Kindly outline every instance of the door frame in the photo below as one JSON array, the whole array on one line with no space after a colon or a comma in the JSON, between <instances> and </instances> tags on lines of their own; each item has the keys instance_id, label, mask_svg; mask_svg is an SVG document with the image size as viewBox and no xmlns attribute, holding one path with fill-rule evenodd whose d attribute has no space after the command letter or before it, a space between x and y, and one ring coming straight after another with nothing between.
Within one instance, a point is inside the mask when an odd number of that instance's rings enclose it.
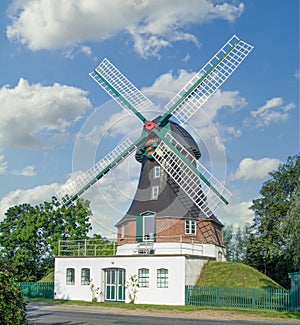
<instances>
[{"instance_id":1,"label":"door frame","mask_svg":"<svg viewBox=\"0 0 300 325\"><path fill-rule=\"evenodd\" d=\"M126 273L126 269L113 267L114 268L105 268L104 271L104 301L115 302L125 302L125 287Z\"/></svg>"}]
</instances>

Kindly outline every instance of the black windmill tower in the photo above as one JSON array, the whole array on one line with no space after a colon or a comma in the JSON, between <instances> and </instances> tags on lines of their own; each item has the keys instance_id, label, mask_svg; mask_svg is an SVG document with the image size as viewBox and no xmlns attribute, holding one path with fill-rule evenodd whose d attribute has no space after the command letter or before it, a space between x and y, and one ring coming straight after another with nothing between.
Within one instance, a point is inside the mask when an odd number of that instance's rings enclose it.
<instances>
[{"instance_id":1,"label":"black windmill tower","mask_svg":"<svg viewBox=\"0 0 300 325\"><path fill-rule=\"evenodd\" d=\"M143 124L143 130L141 136L133 143L129 138L123 141L107 155L87 171L64 186L58 194L59 198L64 205L68 206L78 199L83 193L131 154L135 152L135 157L141 164L141 172L137 191L130 207L122 219L117 223L118 231L118 244L154 241L171 241L175 234L179 235L182 222L186 222L184 233L193 234L193 228L196 224L200 229L201 241L209 244L214 230L223 227L215 216L215 211L224 204L228 204L230 194L225 188L199 161L200 151L195 141L183 126L203 105L236 69L251 51L253 47L234 35L208 62L167 104L165 113L152 120L146 119L143 112L155 105L125 77L109 60L105 59L99 65L90 75L122 108L128 110L141 120ZM215 238L216 244L221 245L221 239Z\"/></svg>"}]
</instances>

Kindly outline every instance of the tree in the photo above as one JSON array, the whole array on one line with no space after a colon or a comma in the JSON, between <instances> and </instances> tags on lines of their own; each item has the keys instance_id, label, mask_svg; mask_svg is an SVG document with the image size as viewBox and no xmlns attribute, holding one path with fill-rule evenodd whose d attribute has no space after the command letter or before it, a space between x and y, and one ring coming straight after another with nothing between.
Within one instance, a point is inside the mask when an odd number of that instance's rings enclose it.
<instances>
[{"instance_id":1,"label":"tree","mask_svg":"<svg viewBox=\"0 0 300 325\"><path fill-rule=\"evenodd\" d=\"M26 319L26 303L23 297L19 287L16 282L15 274L14 274L13 270L3 266L1 266L0 269L0 323L3 324L19 324L17 325L27 324Z\"/></svg>"},{"instance_id":2,"label":"tree","mask_svg":"<svg viewBox=\"0 0 300 325\"><path fill-rule=\"evenodd\" d=\"M251 228L249 224L246 224L243 228L239 227L234 231L233 227L232 225L228 226L226 226L223 230L223 237L224 245L226 249L226 257L228 261L237 262L244 262L244 261L246 254L246 249L247 245L250 235Z\"/></svg>"},{"instance_id":3,"label":"tree","mask_svg":"<svg viewBox=\"0 0 300 325\"><path fill-rule=\"evenodd\" d=\"M299 271L294 267L298 265L293 262L295 252L291 246L291 241L295 242L294 238L300 238L295 235L293 230L299 228L299 213L297 218L296 214L299 208L299 192L297 189L300 177L300 154L293 157L289 157L286 163L279 166L277 170L270 173L271 178L264 183L260 191L261 197L253 201L252 209L255 215L252 226L253 235L250 236L247 247L246 262L250 265L256 267L259 271L263 272L277 281L284 286L288 286L288 272ZM293 221L293 229L289 226L289 220Z\"/></svg>"},{"instance_id":4,"label":"tree","mask_svg":"<svg viewBox=\"0 0 300 325\"><path fill-rule=\"evenodd\" d=\"M67 239L77 239L86 238L87 234L90 229L89 217L91 212L87 201L78 201L77 204L67 209L61 206L54 197L51 202L47 202L34 207L28 204L23 204L9 208L5 214L5 218L0 224L0 239L1 245L0 258L3 263L7 263L17 270L17 276L19 281L36 281L46 274L49 269L53 267L53 256L57 251L57 246L58 240Z\"/></svg>"},{"instance_id":5,"label":"tree","mask_svg":"<svg viewBox=\"0 0 300 325\"><path fill-rule=\"evenodd\" d=\"M291 261L294 269L300 271L300 183L297 187L293 193L291 199L291 205L286 217L283 221L282 226L283 235L286 246L286 252L289 256L288 257Z\"/></svg>"}]
</instances>

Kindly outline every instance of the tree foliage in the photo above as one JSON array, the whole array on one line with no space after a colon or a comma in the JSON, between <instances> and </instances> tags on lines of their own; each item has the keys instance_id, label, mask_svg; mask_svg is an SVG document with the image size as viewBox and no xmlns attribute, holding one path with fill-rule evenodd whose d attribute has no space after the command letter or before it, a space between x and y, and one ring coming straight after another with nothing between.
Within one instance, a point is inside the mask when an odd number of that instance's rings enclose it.
<instances>
[{"instance_id":1,"label":"tree foliage","mask_svg":"<svg viewBox=\"0 0 300 325\"><path fill-rule=\"evenodd\" d=\"M243 228L239 227L234 231L233 225L225 226L223 230L223 239L224 245L226 249L226 260L233 262L244 262L246 255L246 249L248 241L250 236L251 228L249 224L246 224Z\"/></svg>"},{"instance_id":2,"label":"tree foliage","mask_svg":"<svg viewBox=\"0 0 300 325\"><path fill-rule=\"evenodd\" d=\"M249 238L247 246L246 262L274 279L284 286L288 286L288 279L287 272L300 271L299 254L300 250L299 245L299 229L300 225L299 210L299 191L300 169L300 154L293 157L289 157L286 163L279 166L278 170L270 173L271 178L264 183L260 191L261 197L254 200L251 208L255 214L252 227L252 233Z\"/></svg>"},{"instance_id":3,"label":"tree foliage","mask_svg":"<svg viewBox=\"0 0 300 325\"><path fill-rule=\"evenodd\" d=\"M51 202L46 202L34 207L28 204L23 204L9 208L5 214L5 218L0 224L0 237L1 247L0 262L7 263L16 269L19 281L38 281L53 265L53 255L57 253L57 244L59 240L72 239L81 239L86 237L90 227L89 217L91 214L88 201L78 201L77 204L67 209L61 206L54 197Z\"/></svg>"},{"instance_id":4,"label":"tree foliage","mask_svg":"<svg viewBox=\"0 0 300 325\"><path fill-rule=\"evenodd\" d=\"M19 287L16 281L15 276L13 271L7 267L1 266L0 269L0 324L16 324L18 325L27 324L26 319L26 305Z\"/></svg>"}]
</instances>

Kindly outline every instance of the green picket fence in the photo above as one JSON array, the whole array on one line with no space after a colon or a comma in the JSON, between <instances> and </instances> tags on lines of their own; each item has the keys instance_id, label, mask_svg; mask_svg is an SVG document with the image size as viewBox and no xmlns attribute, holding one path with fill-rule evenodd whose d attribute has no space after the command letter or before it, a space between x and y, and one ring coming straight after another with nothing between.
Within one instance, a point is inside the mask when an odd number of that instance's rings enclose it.
<instances>
[{"instance_id":1,"label":"green picket fence","mask_svg":"<svg viewBox=\"0 0 300 325\"><path fill-rule=\"evenodd\" d=\"M284 289L259 289L237 288L211 287L202 286L186 286L186 304L201 306L217 306L228 307L247 308L264 309L289 310L289 291Z\"/></svg>"},{"instance_id":2,"label":"green picket fence","mask_svg":"<svg viewBox=\"0 0 300 325\"><path fill-rule=\"evenodd\" d=\"M24 296L28 298L49 298L53 299L54 297L54 283L52 282L20 282L19 285L20 285L20 289Z\"/></svg>"}]
</instances>

